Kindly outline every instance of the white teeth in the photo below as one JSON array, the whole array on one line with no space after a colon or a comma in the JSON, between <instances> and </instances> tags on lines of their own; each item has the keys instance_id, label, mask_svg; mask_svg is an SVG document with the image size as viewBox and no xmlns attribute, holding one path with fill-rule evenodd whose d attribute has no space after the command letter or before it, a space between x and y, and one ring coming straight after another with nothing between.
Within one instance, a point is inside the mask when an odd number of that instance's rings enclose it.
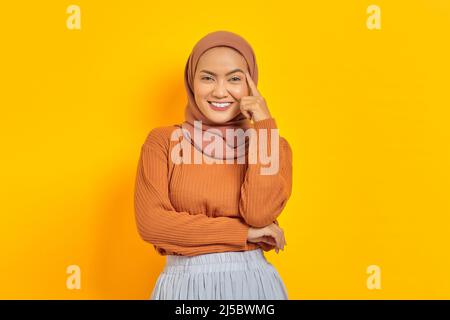
<instances>
[{"instance_id":1,"label":"white teeth","mask_svg":"<svg viewBox=\"0 0 450 320\"><path fill-rule=\"evenodd\" d=\"M224 108L230 105L232 103L222 103L210 102L211 104L215 106L220 108Z\"/></svg>"}]
</instances>

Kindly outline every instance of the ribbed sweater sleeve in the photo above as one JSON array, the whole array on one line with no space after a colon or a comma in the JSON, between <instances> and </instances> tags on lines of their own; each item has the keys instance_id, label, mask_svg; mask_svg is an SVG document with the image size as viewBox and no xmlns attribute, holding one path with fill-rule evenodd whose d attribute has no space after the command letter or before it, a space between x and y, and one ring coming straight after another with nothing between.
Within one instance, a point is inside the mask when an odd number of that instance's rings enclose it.
<instances>
[{"instance_id":1,"label":"ribbed sweater sleeve","mask_svg":"<svg viewBox=\"0 0 450 320\"><path fill-rule=\"evenodd\" d=\"M254 227L263 227L273 223L276 218L280 215L288 200L292 191L292 151L287 141L283 137L279 136L279 166L278 170L275 174L265 175L261 174L261 167L268 167L259 161L259 155L255 164L248 161L244 182L241 188L241 196L239 204L240 215L244 218L247 224ZM254 127L259 141L260 134L266 134L268 155L271 151L271 129L278 129L274 118L270 118L254 122ZM256 152L259 154L259 144ZM267 129L262 131L260 129Z\"/></svg>"},{"instance_id":2,"label":"ribbed sweater sleeve","mask_svg":"<svg viewBox=\"0 0 450 320\"><path fill-rule=\"evenodd\" d=\"M135 208L135 214L138 231L142 239L165 251L175 254L184 255L193 255L197 252L201 253L221 251L227 247L231 251L245 250L247 246L247 236L249 227L241 217L210 217L204 214L193 214L186 212L176 212L170 201L168 192L169 144L169 139L156 128L149 133L145 142L142 146L138 164L135 186L134 204ZM201 189L202 185L192 181L192 187ZM209 191L204 189L205 193Z\"/></svg>"}]
</instances>

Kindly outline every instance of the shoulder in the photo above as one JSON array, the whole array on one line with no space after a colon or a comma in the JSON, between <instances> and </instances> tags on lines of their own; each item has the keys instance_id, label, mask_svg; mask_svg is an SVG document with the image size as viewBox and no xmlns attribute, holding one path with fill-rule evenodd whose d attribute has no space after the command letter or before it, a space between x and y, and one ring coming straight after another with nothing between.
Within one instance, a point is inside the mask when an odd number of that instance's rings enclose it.
<instances>
[{"instance_id":1,"label":"shoulder","mask_svg":"<svg viewBox=\"0 0 450 320\"><path fill-rule=\"evenodd\" d=\"M289 158L292 162L292 149L289 143L285 138L280 136L280 146L282 150L283 150L286 155L287 153L287 158Z\"/></svg>"},{"instance_id":2,"label":"shoulder","mask_svg":"<svg viewBox=\"0 0 450 320\"><path fill-rule=\"evenodd\" d=\"M288 141L285 137L281 136L280 137L280 142L281 146L287 149L292 152L292 149Z\"/></svg>"},{"instance_id":3,"label":"shoulder","mask_svg":"<svg viewBox=\"0 0 450 320\"><path fill-rule=\"evenodd\" d=\"M164 126L156 127L150 130L147 135L143 144L145 146L155 146L155 145L163 147L167 147L169 146L172 133L178 128L176 125L167 125L169 126Z\"/></svg>"}]
</instances>

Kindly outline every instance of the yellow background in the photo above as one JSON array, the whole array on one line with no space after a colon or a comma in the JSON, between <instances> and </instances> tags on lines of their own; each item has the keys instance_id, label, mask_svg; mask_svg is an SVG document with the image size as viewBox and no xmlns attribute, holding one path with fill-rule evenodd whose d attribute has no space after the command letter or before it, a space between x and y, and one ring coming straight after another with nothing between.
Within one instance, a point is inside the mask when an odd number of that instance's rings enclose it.
<instances>
[{"instance_id":1,"label":"yellow background","mask_svg":"<svg viewBox=\"0 0 450 320\"><path fill-rule=\"evenodd\" d=\"M290 299L371 299L450 298L450 239L449 66L450 2L446 0L420 1L353 1L250 1L234 2L188 1L108 1L11 1L2 3L0 11L1 53L1 161L0 298L47 299L147 299L165 260L138 236L134 220L133 189L140 147L150 129L182 121L186 97L183 82L184 64L194 44L208 32L225 29L246 37L255 50L260 73L258 86L279 126L281 134L289 140L294 154L294 192L279 220L286 233L288 245L281 254L265 253L286 283ZM67 266L74 264L81 267L81 290L66 289ZM373 3L381 8L381 31L366 28L367 7ZM81 7L81 30L68 30L66 8L73 3ZM381 290L369 290L366 285L368 265L381 267Z\"/></svg>"}]
</instances>

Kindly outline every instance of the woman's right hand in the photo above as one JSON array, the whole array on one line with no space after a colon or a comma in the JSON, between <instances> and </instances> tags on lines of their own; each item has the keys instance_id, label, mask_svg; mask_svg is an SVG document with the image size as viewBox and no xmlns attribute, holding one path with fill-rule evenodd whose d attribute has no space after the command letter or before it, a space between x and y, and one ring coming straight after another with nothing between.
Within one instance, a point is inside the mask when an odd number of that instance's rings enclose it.
<instances>
[{"instance_id":1,"label":"woman's right hand","mask_svg":"<svg viewBox=\"0 0 450 320\"><path fill-rule=\"evenodd\" d=\"M273 223L263 228L258 228L250 227L248 231L248 235L247 240L249 242L256 243L261 242L266 243L270 245L275 245L277 254L280 249L284 251L284 247L286 243L284 235L284 231L277 224Z\"/></svg>"}]
</instances>

